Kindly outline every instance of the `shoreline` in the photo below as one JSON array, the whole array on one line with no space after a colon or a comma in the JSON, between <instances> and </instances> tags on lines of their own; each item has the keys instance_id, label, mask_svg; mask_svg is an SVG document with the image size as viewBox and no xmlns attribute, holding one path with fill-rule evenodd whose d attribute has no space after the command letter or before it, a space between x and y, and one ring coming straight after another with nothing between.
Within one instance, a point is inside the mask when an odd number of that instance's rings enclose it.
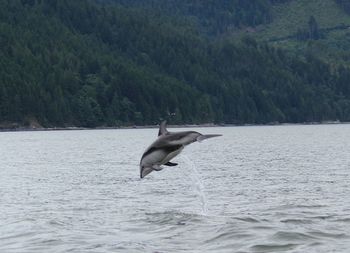
<instances>
[{"instance_id":1,"label":"shoreline","mask_svg":"<svg viewBox=\"0 0 350 253\"><path fill-rule=\"evenodd\" d=\"M103 126L90 128L88 127L46 127L48 128L42 127L24 127L24 126L13 128L0 128L0 132L17 132L40 131L67 131L90 130L112 130L135 129L149 129L158 128L160 125L144 125L140 126L134 125L136 126L131 126L107 127ZM292 123L278 123L256 124L216 124L212 123L200 124L191 124L169 125L166 127L170 128L196 128L219 127L236 127L259 126L282 126L305 125L337 125L350 124L350 122L330 121L326 121L322 122L314 122Z\"/></svg>"}]
</instances>

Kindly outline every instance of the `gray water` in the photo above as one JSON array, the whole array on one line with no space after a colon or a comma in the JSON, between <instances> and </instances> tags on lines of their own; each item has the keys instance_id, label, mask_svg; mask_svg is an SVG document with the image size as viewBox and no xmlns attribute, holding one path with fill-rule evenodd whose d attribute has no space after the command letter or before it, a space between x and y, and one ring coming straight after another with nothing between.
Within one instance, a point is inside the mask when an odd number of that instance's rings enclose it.
<instances>
[{"instance_id":1,"label":"gray water","mask_svg":"<svg viewBox=\"0 0 350 253\"><path fill-rule=\"evenodd\" d=\"M157 129L26 132L0 132L0 252L191 252L350 252L350 125L314 125L309 126L270 126L248 127L206 128L193 129L205 133L222 133L222 137L195 143L185 148L182 154L174 159L180 165L155 172L140 181L138 164L143 151L156 137Z\"/></svg>"}]
</instances>

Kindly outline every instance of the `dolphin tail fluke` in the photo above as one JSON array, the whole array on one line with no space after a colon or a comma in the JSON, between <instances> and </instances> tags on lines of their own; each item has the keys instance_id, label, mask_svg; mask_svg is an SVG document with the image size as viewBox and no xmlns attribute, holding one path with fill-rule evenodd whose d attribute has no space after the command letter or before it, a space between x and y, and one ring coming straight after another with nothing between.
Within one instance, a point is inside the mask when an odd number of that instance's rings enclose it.
<instances>
[{"instance_id":1,"label":"dolphin tail fluke","mask_svg":"<svg viewBox=\"0 0 350 253\"><path fill-rule=\"evenodd\" d=\"M223 136L219 134L208 134L206 135L201 135L197 137L197 141L200 142L206 139L216 137Z\"/></svg>"}]
</instances>

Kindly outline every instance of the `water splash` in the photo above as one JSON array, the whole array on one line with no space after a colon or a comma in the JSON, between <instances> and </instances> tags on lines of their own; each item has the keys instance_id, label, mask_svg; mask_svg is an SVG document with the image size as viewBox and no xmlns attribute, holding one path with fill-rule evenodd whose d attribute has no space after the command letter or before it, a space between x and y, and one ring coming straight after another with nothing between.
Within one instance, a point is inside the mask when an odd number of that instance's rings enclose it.
<instances>
[{"instance_id":1,"label":"water splash","mask_svg":"<svg viewBox=\"0 0 350 253\"><path fill-rule=\"evenodd\" d=\"M197 169L195 165L186 155L182 155L182 158L186 164L187 164L190 169L190 175L189 175L194 185L194 188L201 202L201 205L202 209L201 214L206 215L208 212L207 203L207 199L204 191L204 187Z\"/></svg>"}]
</instances>

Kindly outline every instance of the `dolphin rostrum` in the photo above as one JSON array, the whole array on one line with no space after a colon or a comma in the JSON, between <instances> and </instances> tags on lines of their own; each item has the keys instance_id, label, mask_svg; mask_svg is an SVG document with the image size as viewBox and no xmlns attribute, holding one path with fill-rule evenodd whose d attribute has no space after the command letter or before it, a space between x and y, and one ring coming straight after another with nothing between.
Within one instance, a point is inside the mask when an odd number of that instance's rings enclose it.
<instances>
[{"instance_id":1,"label":"dolphin rostrum","mask_svg":"<svg viewBox=\"0 0 350 253\"><path fill-rule=\"evenodd\" d=\"M168 132L166 128L166 121L163 121L160 125L158 134L158 138L148 147L142 156L140 163L140 177L143 178L147 175L153 171L158 171L162 170L161 165L171 166L175 166L178 164L169 162L182 151L185 146L197 141L199 142L205 139L222 136L218 134L213 134L203 135L199 133L194 131L172 132Z\"/></svg>"}]
</instances>

